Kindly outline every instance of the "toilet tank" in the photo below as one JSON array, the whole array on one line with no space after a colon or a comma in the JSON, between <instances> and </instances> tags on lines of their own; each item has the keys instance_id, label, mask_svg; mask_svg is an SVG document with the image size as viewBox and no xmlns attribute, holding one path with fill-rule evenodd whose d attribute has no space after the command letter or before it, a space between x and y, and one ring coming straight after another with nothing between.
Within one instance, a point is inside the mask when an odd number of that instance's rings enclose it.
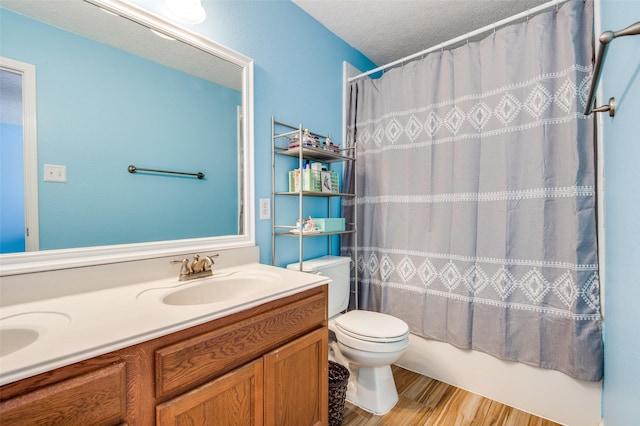
<instances>
[{"instance_id":1,"label":"toilet tank","mask_svg":"<svg viewBox=\"0 0 640 426\"><path fill-rule=\"evenodd\" d=\"M328 277L331 281L328 286L329 293L328 310L329 319L348 308L350 293L350 257L338 256L324 256L303 261L302 271L306 272L319 274ZM287 269L300 270L300 264L298 262L287 265Z\"/></svg>"}]
</instances>

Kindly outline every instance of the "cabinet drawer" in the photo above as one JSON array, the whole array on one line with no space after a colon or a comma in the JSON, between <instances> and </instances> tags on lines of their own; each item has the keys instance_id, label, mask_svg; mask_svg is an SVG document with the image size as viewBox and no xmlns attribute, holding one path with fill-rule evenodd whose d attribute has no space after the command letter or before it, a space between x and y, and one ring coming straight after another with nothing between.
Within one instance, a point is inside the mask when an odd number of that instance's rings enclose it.
<instances>
[{"instance_id":1,"label":"cabinet drawer","mask_svg":"<svg viewBox=\"0 0 640 426\"><path fill-rule=\"evenodd\" d=\"M124 422L126 413L126 371L124 363L118 363L104 368L50 385L24 395L7 400L0 404L1 422L2 426L17 425L70 424L85 425L116 425Z\"/></svg>"},{"instance_id":2,"label":"cabinet drawer","mask_svg":"<svg viewBox=\"0 0 640 426\"><path fill-rule=\"evenodd\" d=\"M159 399L202 383L233 368L237 367L323 324L326 319L326 299L324 294L318 294L247 319L157 350L155 354L156 368L156 397Z\"/></svg>"}]
</instances>

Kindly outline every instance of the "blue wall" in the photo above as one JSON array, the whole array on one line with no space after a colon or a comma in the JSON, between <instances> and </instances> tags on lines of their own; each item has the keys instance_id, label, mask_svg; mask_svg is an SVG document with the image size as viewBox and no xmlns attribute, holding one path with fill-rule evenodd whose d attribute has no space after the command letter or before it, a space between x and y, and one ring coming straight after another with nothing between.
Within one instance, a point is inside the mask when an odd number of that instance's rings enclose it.
<instances>
[{"instance_id":1,"label":"blue wall","mask_svg":"<svg viewBox=\"0 0 640 426\"><path fill-rule=\"evenodd\" d=\"M603 413L605 426L623 426L640 424L640 321L638 317L638 304L640 300L640 275L637 270L640 265L640 172L638 166L640 155L640 35L615 39L610 45L602 76L604 98L615 97L618 105L615 117L611 118L606 114L599 115L604 123L605 199L605 368L603 391ZM640 20L640 1L602 0L601 31L610 30L616 31Z\"/></svg>"},{"instance_id":2,"label":"blue wall","mask_svg":"<svg viewBox=\"0 0 640 426\"><path fill-rule=\"evenodd\" d=\"M36 65L37 94L40 249L51 249L199 237L237 233L238 213L235 203L218 203L219 199L237 199L237 163L220 158L237 158L236 111L241 102L240 92L211 83L7 11L2 10L0 55ZM172 176L128 173L127 166L131 164L144 168L205 172L206 178L202 180ZM67 184L43 182L43 164L67 165ZM188 220L184 220L185 201L198 200L199 207L190 211ZM210 212L216 210L216 221L210 219Z\"/></svg>"},{"instance_id":3,"label":"blue wall","mask_svg":"<svg viewBox=\"0 0 640 426\"><path fill-rule=\"evenodd\" d=\"M202 34L254 59L255 73L255 165L256 207L260 198L271 198L271 117L296 126L300 124L322 134L331 134L341 146L342 122L342 63L346 60L363 71L376 67L372 62L324 27L290 1L218 1L204 0L203 4L207 12L207 19L199 25L183 25L191 30ZM260 248L260 259L262 263L271 263L271 221L258 219L256 214L256 241ZM278 245L278 264L284 264L297 258L297 248L292 238ZM133 2L170 20L156 0L134 0ZM305 247L305 258L322 254L326 243L308 240L310 244ZM285 179L285 170L281 178Z\"/></svg>"}]
</instances>

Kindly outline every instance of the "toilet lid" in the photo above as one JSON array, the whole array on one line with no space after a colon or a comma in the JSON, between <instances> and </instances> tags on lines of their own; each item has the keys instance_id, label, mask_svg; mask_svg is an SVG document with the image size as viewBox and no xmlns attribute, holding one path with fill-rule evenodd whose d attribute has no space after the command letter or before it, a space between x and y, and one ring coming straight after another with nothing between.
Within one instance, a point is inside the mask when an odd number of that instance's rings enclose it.
<instances>
[{"instance_id":1,"label":"toilet lid","mask_svg":"<svg viewBox=\"0 0 640 426\"><path fill-rule=\"evenodd\" d=\"M393 316L381 313L368 311L354 310L341 315L335 319L335 325L344 333L350 335L355 338L375 342L394 342L406 338L409 333L408 325L403 321Z\"/></svg>"}]
</instances>

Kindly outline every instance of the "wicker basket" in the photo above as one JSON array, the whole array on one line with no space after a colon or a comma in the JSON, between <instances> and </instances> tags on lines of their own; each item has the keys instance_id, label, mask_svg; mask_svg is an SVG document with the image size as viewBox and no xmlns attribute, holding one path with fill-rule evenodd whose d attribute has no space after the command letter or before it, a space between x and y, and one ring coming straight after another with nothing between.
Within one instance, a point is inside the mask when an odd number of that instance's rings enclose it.
<instances>
[{"instance_id":1,"label":"wicker basket","mask_svg":"<svg viewBox=\"0 0 640 426\"><path fill-rule=\"evenodd\" d=\"M342 365L332 361L329 361L329 370L328 374L329 378L329 426L340 426L342 423L345 404L347 386L350 373L347 368Z\"/></svg>"}]
</instances>

